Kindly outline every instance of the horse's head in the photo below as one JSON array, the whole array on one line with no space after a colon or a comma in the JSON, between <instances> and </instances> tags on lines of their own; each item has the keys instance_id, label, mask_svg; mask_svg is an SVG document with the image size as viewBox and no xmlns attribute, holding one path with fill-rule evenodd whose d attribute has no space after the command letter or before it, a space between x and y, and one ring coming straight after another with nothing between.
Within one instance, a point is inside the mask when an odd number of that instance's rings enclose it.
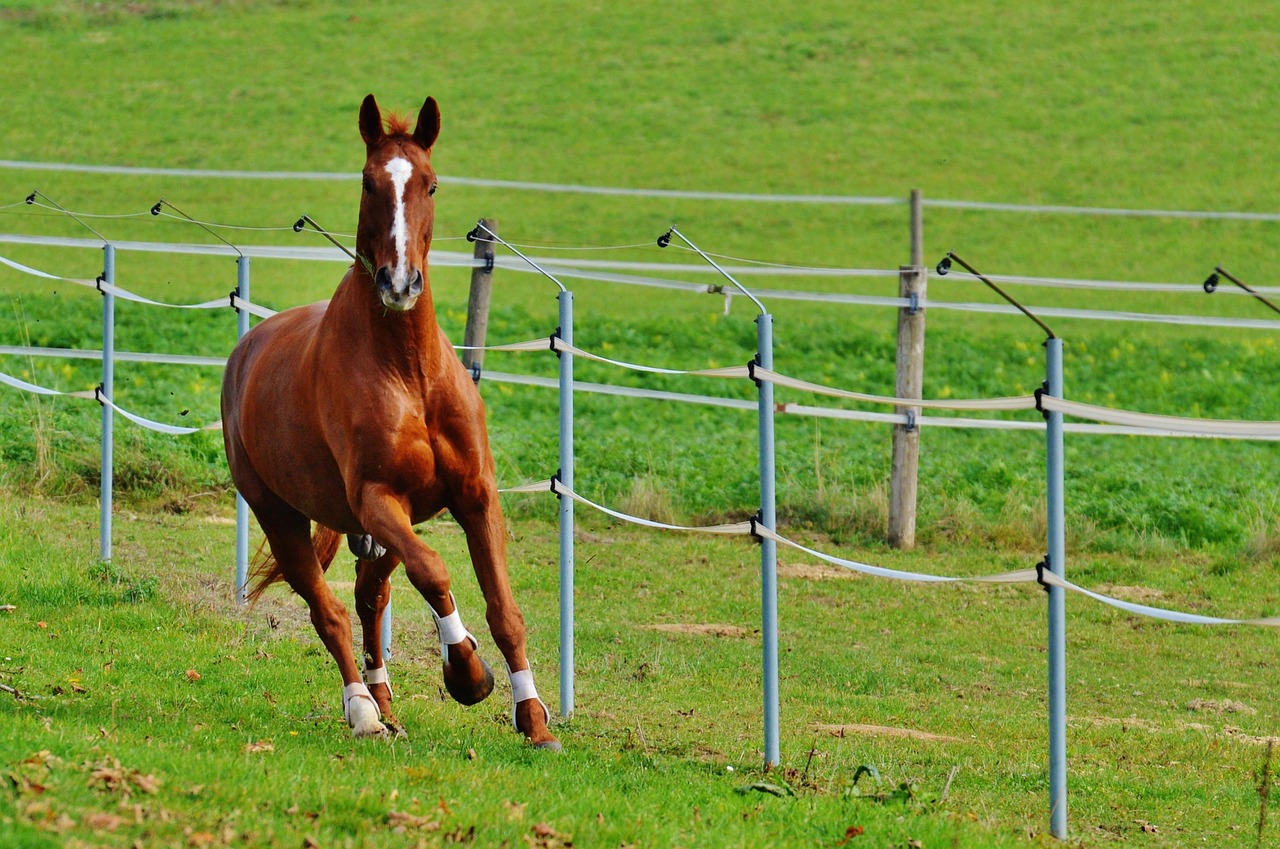
<instances>
[{"instance_id":1,"label":"horse's head","mask_svg":"<svg viewBox=\"0 0 1280 849\"><path fill-rule=\"evenodd\" d=\"M377 293L385 307L398 311L412 310L424 288L428 252L433 230L436 175L430 163L430 150L439 133L440 115L435 99L428 96L419 114L415 129L409 134L407 121L392 115L386 126L374 96L370 94L363 101L359 116L359 127L367 148L367 158L363 171L363 187L357 235L357 253L369 266Z\"/></svg>"}]
</instances>

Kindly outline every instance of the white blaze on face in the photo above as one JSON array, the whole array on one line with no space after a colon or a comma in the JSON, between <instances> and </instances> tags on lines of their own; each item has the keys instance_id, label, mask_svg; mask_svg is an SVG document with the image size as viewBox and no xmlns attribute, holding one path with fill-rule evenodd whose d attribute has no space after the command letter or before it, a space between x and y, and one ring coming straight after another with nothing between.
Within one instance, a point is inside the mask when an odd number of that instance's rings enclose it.
<instances>
[{"instance_id":1,"label":"white blaze on face","mask_svg":"<svg viewBox=\"0 0 1280 849\"><path fill-rule=\"evenodd\" d=\"M395 193L395 206L391 234L396 250L396 264L392 276L393 287L399 291L408 287L408 272L406 260L406 250L407 230L405 216L404 193L407 183L413 172L413 167L409 161L401 157L396 157L389 160L384 168L392 180Z\"/></svg>"}]
</instances>

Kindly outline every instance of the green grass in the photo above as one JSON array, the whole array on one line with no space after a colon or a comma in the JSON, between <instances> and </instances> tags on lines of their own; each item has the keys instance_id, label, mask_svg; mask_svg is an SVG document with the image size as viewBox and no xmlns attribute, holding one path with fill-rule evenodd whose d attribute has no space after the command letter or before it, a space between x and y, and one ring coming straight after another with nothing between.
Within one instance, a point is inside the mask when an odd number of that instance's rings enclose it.
<instances>
[{"instance_id":1,"label":"green grass","mask_svg":"<svg viewBox=\"0 0 1280 849\"><path fill-rule=\"evenodd\" d=\"M352 741L341 718L338 679L297 600L281 590L247 613L229 603L231 535L228 498L206 513L119 513L113 566L97 567L89 535L94 509L9 496L2 503L0 596L4 681L22 696L0 698L0 834L9 846L222 844L297 846L308 836L323 846L403 845L392 811L439 824L439 831L409 831L433 846L474 828L478 845L520 844L540 823L580 845L834 845L855 825L865 832L854 845L1017 845L1046 823L1043 594L1033 588L931 588L834 575L782 554L782 767L761 776L757 552L743 542L660 536L584 517L578 548L577 711L555 727L566 748L559 757L528 750L508 727L505 684L481 706L464 710L441 696L435 640L426 608L398 579L392 671L407 742ZM1271 631L1245 628L1200 629L1152 623L1073 597L1068 608L1070 799L1074 838L1086 846L1142 837L1141 823L1156 825L1159 844L1225 843L1250 837L1259 812L1254 777L1277 719ZM1122 554L1077 559L1075 579L1092 586L1148 585L1158 604L1236 614L1280 605L1257 564L1224 576L1185 554L1157 576ZM512 524L513 581L530 626L530 650L544 697L557 708L556 530L528 519ZM911 555L881 552L885 565L966 575L1019 565L1016 551L974 552L958 546ZM426 527L433 543L454 567L460 609L475 628L482 602L466 568L462 533L447 519ZM852 724L908 729L952 739L912 739L849 729L842 738L822 728ZM738 788L760 781L793 789L784 798ZM718 624L721 636L654 627ZM338 563L331 580L350 582L350 565ZM881 782L856 774L864 763L875 768ZM1236 713L1215 713L1206 703L1236 705ZM493 643L480 631L482 650L493 658Z\"/></svg>"},{"instance_id":2,"label":"green grass","mask_svg":"<svg viewBox=\"0 0 1280 849\"><path fill-rule=\"evenodd\" d=\"M532 830L541 821L581 845L836 845L855 824L867 831L846 845L1009 845L1044 823L1042 606L1031 590L920 590L870 582L784 579L784 762L797 798L737 796L759 762L756 641L666 634L636 626L667 621L755 626L751 548L616 529L583 515L580 701L562 761L534 758L502 725L500 699L468 712L438 701L425 611L406 601L396 626L408 743L353 745L336 713L333 675L297 604L280 596L247 616L226 604L230 531L216 523L231 495L217 434L172 439L119 423L115 474L122 512L114 566L92 565L99 409L85 400L37 400L5 389L0 404L0 594L4 681L33 698L0 701L0 842L191 845L243 836L268 845L400 845L386 813L405 811L441 825L412 835L432 845L470 830L483 845L556 840ZM389 109L413 110L431 93L445 113L435 164L447 175L628 187L895 196L1168 209L1280 211L1274 180L1275 4L1171 2L1153 8L964 2L940 11L881 4L598 5L407 8L397 3L160 1L124 4L0 0L2 159L226 169L350 171L351 183L129 177L0 169L0 232L89 237L80 224L20 202L34 186L72 210L139 216L85 219L113 240L213 242L202 230L145 214L160 196L203 220L278 229L221 231L240 244L324 244L288 228L303 211L338 233L355 229L356 107L369 90ZM1253 842L1262 749L1241 739L1275 733L1270 633L1161 626L1072 600L1070 660L1073 839L1100 845L1115 837L1169 844ZM1274 614L1270 578L1280 558L1280 465L1275 444L1068 436L1068 568L1085 586L1151 587L1159 604L1231 617ZM918 555L902 555L882 545L890 434L884 426L779 417L779 510L784 531L886 566L960 574L1026 567L1043 553L1043 448L1040 436L936 429L923 433ZM570 245L650 245L570 255L687 263L691 256L651 244L672 221L708 250L778 262L891 269L907 261L907 207L800 206L532 193L443 181L435 247L469 252L461 237L482 214L535 254ZM1219 261L1252 284L1270 284L1275 223L979 212L927 209L926 261L952 248L986 272L1196 283ZM578 395L577 488L605 503L689 523L742 517L756 510L754 413ZM1061 320L1069 397L1155 413L1280 420L1275 333ZM725 317L722 299L574 281L578 345L612 357L680 368L743 363L755 353L753 313L740 297ZM1039 336L1025 319L933 310L929 315L924 394L962 398L1027 393L1043 379ZM859 391L892 392L894 315L874 308L821 309L772 300L779 371ZM101 336L97 293L0 269L0 343L96 348ZM554 392L487 382L483 386L501 480L512 483L549 476L556 463ZM554 504L532 495L508 503L543 694L555 691ZM164 422L205 424L218 416L218 369L118 364L117 400ZM236 337L230 312L171 312L119 304L117 348L226 356ZM221 298L236 282L230 259L120 252L117 282L146 296L179 303ZM1009 288L1033 305L1268 318L1243 297ZM544 337L557 325L553 286L532 274L497 275L490 341ZM255 260L253 298L276 309L329 296L338 265ZM579 361L578 379L750 399L750 384L637 375ZM0 357L0 370L68 391L94 387L96 363ZM92 279L102 268L98 251L0 245L0 254L54 273ZM957 735L962 743L821 737L813 723L899 725ZM465 319L466 271L439 267L430 275L442 324L457 340ZM893 280L751 277L752 286L896 295ZM93 771L111 760L162 780L158 793L90 787ZM553 375L549 354L488 355L487 369ZM978 284L933 276L933 299L992 301ZM1194 698L1241 702L1259 712L1218 717L1187 711ZM875 764L885 783L856 797L849 789L861 763ZM94 811L129 819L96 832L85 818ZM460 579L464 610L480 610L473 586ZM450 561L461 563L460 540L444 525ZM829 402L780 389L778 401ZM936 799L959 765L947 802ZM265 738L274 752L244 753Z\"/></svg>"}]
</instances>

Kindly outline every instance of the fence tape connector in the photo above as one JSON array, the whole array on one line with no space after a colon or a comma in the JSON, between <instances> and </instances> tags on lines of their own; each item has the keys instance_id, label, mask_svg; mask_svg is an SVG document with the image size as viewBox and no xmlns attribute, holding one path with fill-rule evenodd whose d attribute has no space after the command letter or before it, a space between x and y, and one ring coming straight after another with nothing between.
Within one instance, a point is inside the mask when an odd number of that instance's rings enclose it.
<instances>
[{"instance_id":1,"label":"fence tape connector","mask_svg":"<svg viewBox=\"0 0 1280 849\"><path fill-rule=\"evenodd\" d=\"M1045 579L1045 574L1049 569L1049 556L1047 553L1042 560L1035 564L1036 581L1047 594L1050 590L1051 586Z\"/></svg>"},{"instance_id":2,"label":"fence tape connector","mask_svg":"<svg viewBox=\"0 0 1280 849\"><path fill-rule=\"evenodd\" d=\"M1046 380L1042 385L1034 390L1033 394L1035 402L1035 409L1040 412L1043 418L1047 421L1049 417L1050 413L1043 405L1043 397L1048 391L1048 384Z\"/></svg>"}]
</instances>

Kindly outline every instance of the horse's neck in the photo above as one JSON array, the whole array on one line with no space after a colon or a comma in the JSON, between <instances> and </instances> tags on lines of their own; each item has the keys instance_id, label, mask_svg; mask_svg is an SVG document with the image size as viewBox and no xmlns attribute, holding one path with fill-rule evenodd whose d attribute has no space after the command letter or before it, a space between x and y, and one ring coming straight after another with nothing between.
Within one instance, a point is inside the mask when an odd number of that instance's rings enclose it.
<instances>
[{"instance_id":1,"label":"horse's neck","mask_svg":"<svg viewBox=\"0 0 1280 849\"><path fill-rule=\"evenodd\" d=\"M353 271L340 285L329 305L328 311L335 320L335 330L346 343L366 350L381 367L403 372L406 379L422 378L429 379L440 372L441 365L440 333L428 282L413 309L406 312L396 312L385 307L375 293L372 281Z\"/></svg>"}]
</instances>

